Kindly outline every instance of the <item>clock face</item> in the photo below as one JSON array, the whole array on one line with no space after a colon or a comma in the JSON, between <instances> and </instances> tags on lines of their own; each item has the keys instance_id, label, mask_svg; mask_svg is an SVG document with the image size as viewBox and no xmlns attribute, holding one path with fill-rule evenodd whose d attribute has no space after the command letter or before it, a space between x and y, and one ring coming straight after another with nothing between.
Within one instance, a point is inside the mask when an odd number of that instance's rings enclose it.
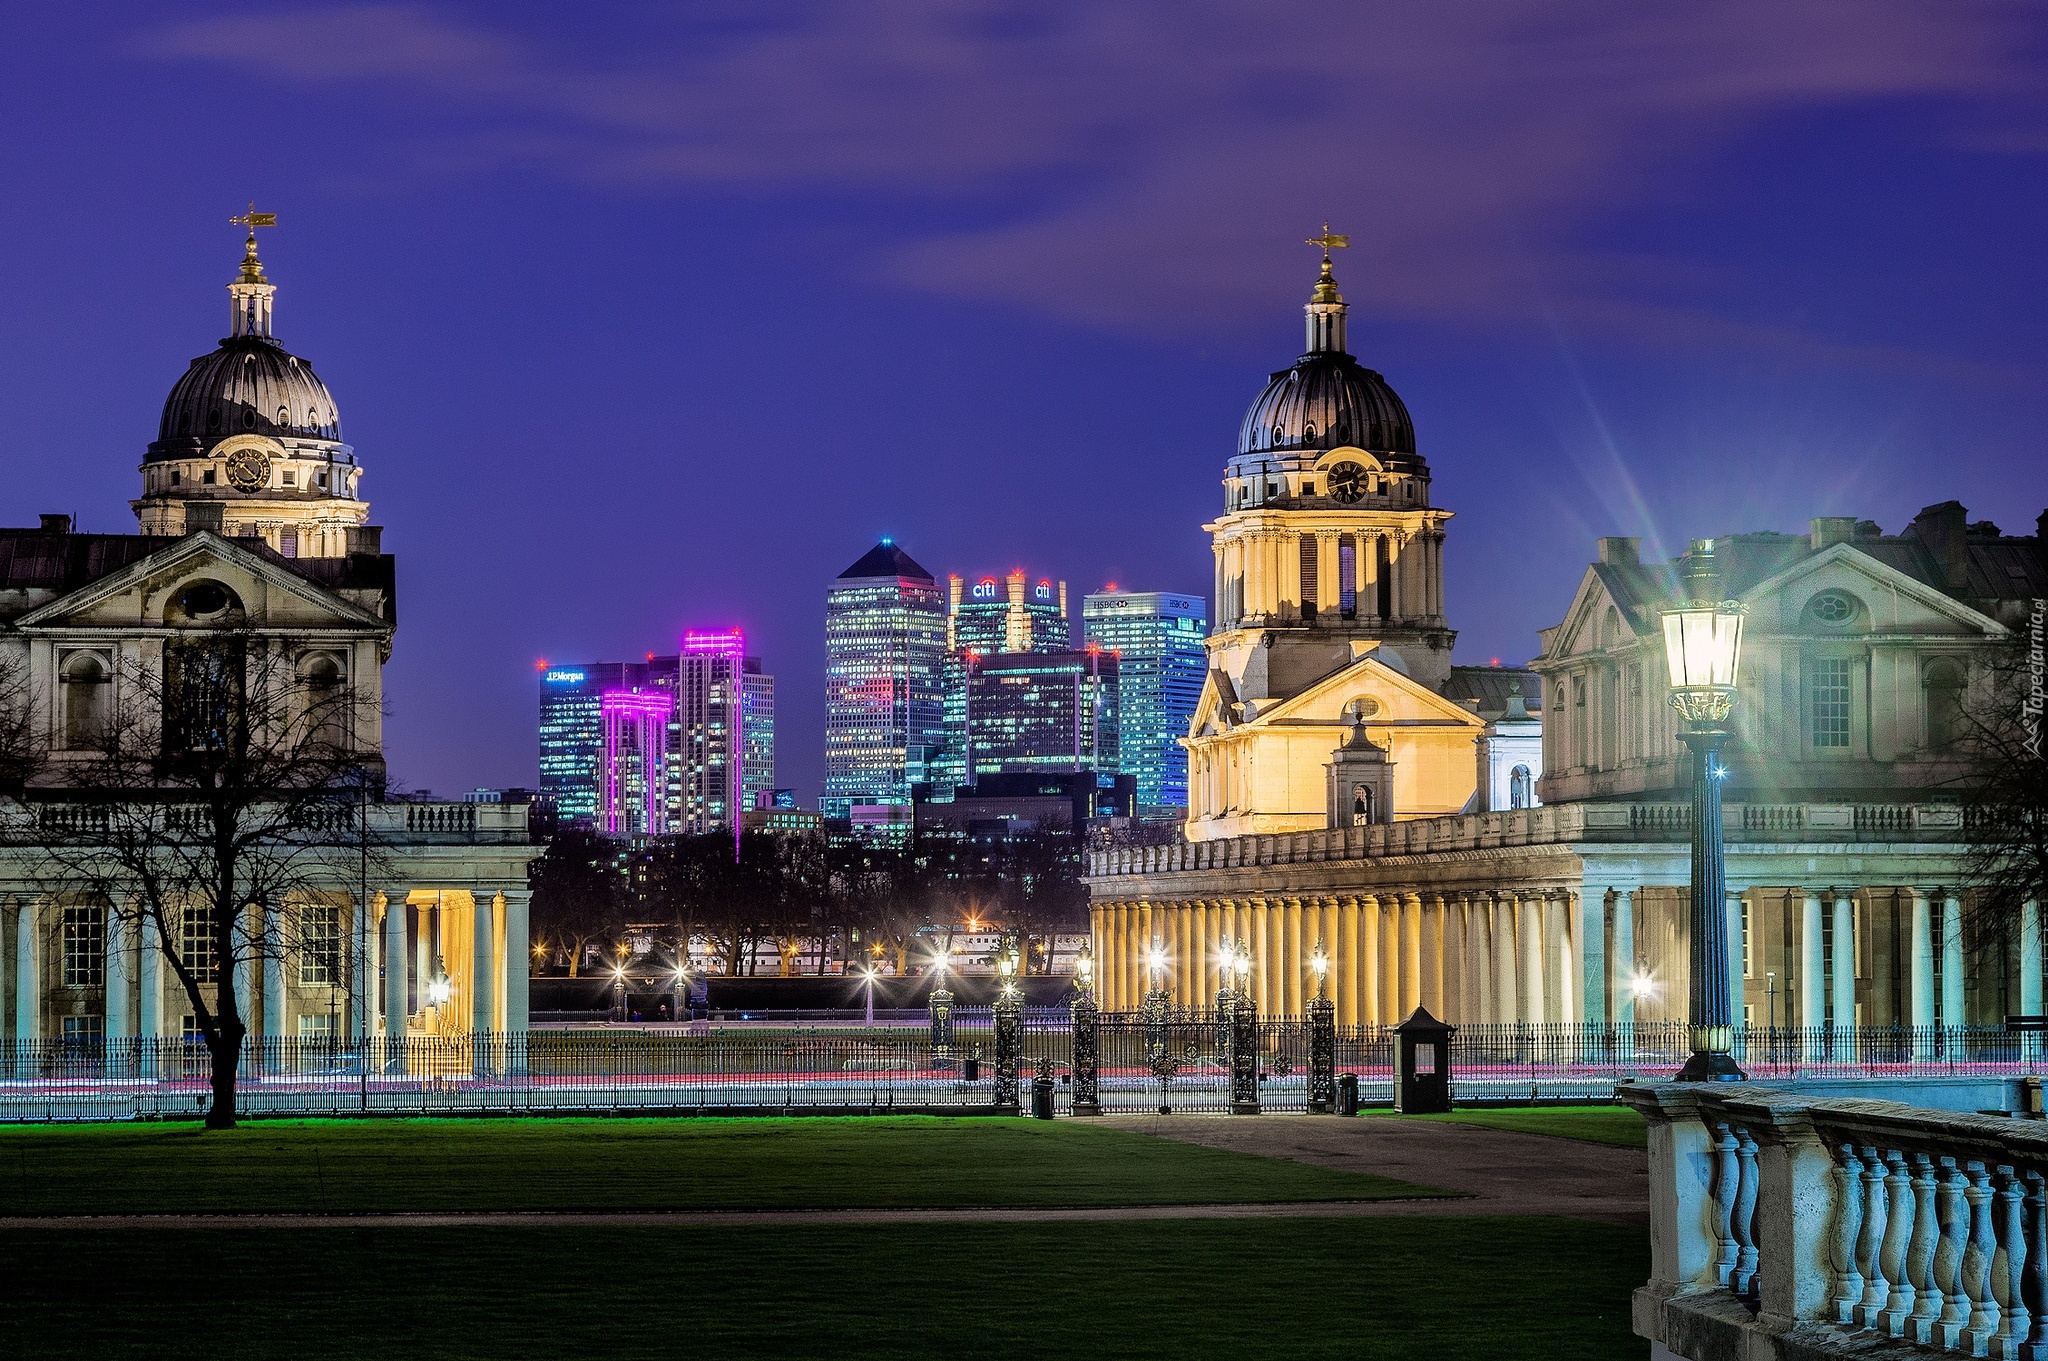
<instances>
[{"instance_id":1,"label":"clock face","mask_svg":"<svg viewBox=\"0 0 2048 1361\"><path fill-rule=\"evenodd\" d=\"M1366 470L1356 463L1344 462L1332 466L1327 475L1328 495L1341 502L1350 503L1360 500L1366 493Z\"/></svg>"},{"instance_id":2,"label":"clock face","mask_svg":"<svg viewBox=\"0 0 2048 1361\"><path fill-rule=\"evenodd\" d=\"M252 491L267 485L270 474L270 460L261 450L253 448L239 448L228 454L226 464L229 481L239 490Z\"/></svg>"}]
</instances>

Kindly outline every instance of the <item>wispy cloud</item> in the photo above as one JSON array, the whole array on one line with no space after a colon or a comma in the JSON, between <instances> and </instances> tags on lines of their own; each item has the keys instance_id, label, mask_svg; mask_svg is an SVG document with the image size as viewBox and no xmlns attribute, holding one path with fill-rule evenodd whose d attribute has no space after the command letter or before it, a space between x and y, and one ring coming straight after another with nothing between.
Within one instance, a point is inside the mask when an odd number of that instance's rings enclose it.
<instances>
[{"instance_id":1,"label":"wispy cloud","mask_svg":"<svg viewBox=\"0 0 2048 1361\"><path fill-rule=\"evenodd\" d=\"M701 10L672 29L636 35L633 55L598 58L564 35L496 26L421 5L311 6L174 24L141 40L149 57L230 64L253 78L307 84L371 84L468 111L472 156L611 182L988 196L993 226L905 242L875 266L920 286L1120 326L1234 320L1299 282L1269 247L1274 234L1331 219L1354 234L1353 266L1379 315L1541 320L1535 278L1553 306L1619 326L1685 327L1683 309L1631 305L1647 273L1685 271L1683 262L1614 261L1582 245L1585 225L1761 121L1783 113L1860 101L1922 99L1967 106L1970 145L2021 154L2041 149L2040 11L2000 0L1728 0L1669 5L1610 0L1530 5L1514 0L1217 3L1213 1L820 0L761 14Z\"/></svg>"}]
</instances>

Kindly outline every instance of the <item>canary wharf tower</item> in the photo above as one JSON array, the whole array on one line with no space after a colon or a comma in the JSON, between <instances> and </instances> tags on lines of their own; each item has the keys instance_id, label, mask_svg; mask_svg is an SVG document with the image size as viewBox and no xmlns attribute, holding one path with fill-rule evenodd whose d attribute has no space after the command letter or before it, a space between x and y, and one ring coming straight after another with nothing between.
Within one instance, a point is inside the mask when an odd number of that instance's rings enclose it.
<instances>
[{"instance_id":1,"label":"canary wharf tower","mask_svg":"<svg viewBox=\"0 0 2048 1361\"><path fill-rule=\"evenodd\" d=\"M912 785L929 779L928 766L942 744L941 665L945 653L946 623L943 598L934 577L891 540L885 538L830 584L826 610L827 670L826 778L819 811L829 818L846 818L854 805L909 805Z\"/></svg>"}]
</instances>

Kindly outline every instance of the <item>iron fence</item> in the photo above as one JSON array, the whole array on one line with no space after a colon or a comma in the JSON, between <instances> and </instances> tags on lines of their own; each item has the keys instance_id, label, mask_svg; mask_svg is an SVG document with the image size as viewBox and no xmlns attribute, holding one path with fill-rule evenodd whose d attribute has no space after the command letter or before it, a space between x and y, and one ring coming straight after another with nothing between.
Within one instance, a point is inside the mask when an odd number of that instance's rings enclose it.
<instances>
[{"instance_id":1,"label":"iron fence","mask_svg":"<svg viewBox=\"0 0 2048 1361\"><path fill-rule=\"evenodd\" d=\"M398 1039L250 1038L240 1056L239 1103L250 1114L684 1109L837 1110L995 1109L997 1029L989 1008L954 1008L949 1025L780 1022L568 1029ZM1313 1025L1305 1018L1263 1017L1241 1028L1224 1012L1107 1013L1094 1017L1091 1044L1081 1042L1065 1009L1031 1008L1020 1017L1017 1070L1025 1089L1037 1075L1051 1079L1058 1113L1072 1112L1079 1061L1081 1082L1102 1111L1226 1112L1246 1103L1233 1088L1233 1062L1261 1112L1295 1112L1309 1108ZM0 1122L190 1116L208 1104L211 1058L199 1040L78 1038L0 1042ZM1454 1101L1607 1100L1616 1081L1671 1077L1688 1056L1688 1027L1672 1022L1623 1026L1507 1024L1462 1026L1450 1044ZM1989 1027L1749 1028L1736 1031L1735 1057L1754 1078L1959 1076L2018 1077L2048 1069L2048 1036ZM1367 1105L1391 1102L1396 1040L1390 1027L1331 1027L1334 1071L1355 1075Z\"/></svg>"}]
</instances>

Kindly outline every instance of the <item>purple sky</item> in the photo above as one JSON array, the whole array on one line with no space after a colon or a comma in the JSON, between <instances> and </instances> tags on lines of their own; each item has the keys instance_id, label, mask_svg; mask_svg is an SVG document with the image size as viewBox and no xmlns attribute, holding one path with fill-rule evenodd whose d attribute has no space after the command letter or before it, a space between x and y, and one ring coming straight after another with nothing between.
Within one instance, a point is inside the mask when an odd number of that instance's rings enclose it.
<instances>
[{"instance_id":1,"label":"purple sky","mask_svg":"<svg viewBox=\"0 0 2048 1361\"><path fill-rule=\"evenodd\" d=\"M1567 603L1598 534L1642 534L1649 552L1699 534L1803 526L1810 515L1858 514L1895 531L1921 506L1953 497L2017 533L2047 504L2048 26L2038 5L1943 0L1697 3L1207 3L497 4L18 4L0 22L10 73L0 85L0 425L7 439L0 523L71 510L89 530L132 532L137 466L171 382L222 334L239 237L225 219L252 197L283 220L265 242L281 339L328 379L401 574L401 629L389 675L393 769L415 788L534 780L534 659L622 658L671 647L682 627L744 623L779 681L781 781L812 795L821 776L823 588L883 533L939 574L1025 567L1088 588L1209 590L1208 517L1246 404L1296 353L1321 221L1354 236L1338 275L1353 306L1352 347L1407 399L1451 525L1447 605L1462 661L1525 660Z\"/></svg>"}]
</instances>

